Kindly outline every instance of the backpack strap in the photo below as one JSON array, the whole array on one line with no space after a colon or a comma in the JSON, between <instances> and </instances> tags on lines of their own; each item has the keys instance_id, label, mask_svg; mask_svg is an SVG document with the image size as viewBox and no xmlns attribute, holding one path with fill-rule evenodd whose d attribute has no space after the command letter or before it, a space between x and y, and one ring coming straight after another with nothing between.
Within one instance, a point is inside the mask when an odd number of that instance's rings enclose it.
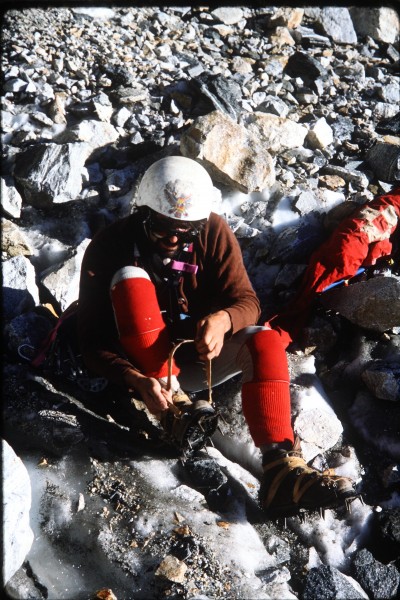
<instances>
[{"instance_id":1,"label":"backpack strap","mask_svg":"<svg viewBox=\"0 0 400 600\"><path fill-rule=\"evenodd\" d=\"M77 312L78 306L78 301L74 301L73 303L68 306L65 310L59 317L55 325L43 341L37 353L31 361L31 365L34 367L38 367L44 362L52 348L57 338L58 331L62 324L70 317Z\"/></svg>"}]
</instances>

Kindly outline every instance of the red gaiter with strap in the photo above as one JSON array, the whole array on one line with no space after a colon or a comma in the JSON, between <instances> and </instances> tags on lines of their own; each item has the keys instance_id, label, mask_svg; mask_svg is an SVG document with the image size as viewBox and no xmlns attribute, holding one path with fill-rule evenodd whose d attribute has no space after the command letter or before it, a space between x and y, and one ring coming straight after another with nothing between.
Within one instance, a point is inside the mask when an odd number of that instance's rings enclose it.
<instances>
[{"instance_id":1,"label":"red gaiter with strap","mask_svg":"<svg viewBox=\"0 0 400 600\"><path fill-rule=\"evenodd\" d=\"M293 430L291 424L291 412L288 365L284 344L278 332L273 330L264 330L255 334L246 342L252 358L253 366L253 380L242 385L242 408L252 437L257 447L275 442L294 441Z\"/></svg>"},{"instance_id":2,"label":"red gaiter with strap","mask_svg":"<svg viewBox=\"0 0 400 600\"><path fill-rule=\"evenodd\" d=\"M121 343L128 357L135 368L148 377L162 378L168 376L168 357L172 347L166 326L161 315L154 285L148 278L146 273L142 269L134 268L121 270L121 278L115 277L111 290L111 298ZM171 374L177 375L179 370L173 361ZM130 272L137 274L131 277L125 275ZM137 276L141 272L144 276Z\"/></svg>"}]
</instances>

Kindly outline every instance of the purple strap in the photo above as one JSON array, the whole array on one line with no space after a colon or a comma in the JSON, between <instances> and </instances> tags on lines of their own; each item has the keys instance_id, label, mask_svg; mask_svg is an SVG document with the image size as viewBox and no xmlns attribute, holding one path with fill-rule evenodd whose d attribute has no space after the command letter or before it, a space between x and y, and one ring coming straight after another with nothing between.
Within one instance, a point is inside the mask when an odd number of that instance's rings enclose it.
<instances>
[{"instance_id":1,"label":"purple strap","mask_svg":"<svg viewBox=\"0 0 400 600\"><path fill-rule=\"evenodd\" d=\"M171 263L171 269L185 272L187 273L196 274L198 269L198 265L195 265L179 261L173 260Z\"/></svg>"}]
</instances>

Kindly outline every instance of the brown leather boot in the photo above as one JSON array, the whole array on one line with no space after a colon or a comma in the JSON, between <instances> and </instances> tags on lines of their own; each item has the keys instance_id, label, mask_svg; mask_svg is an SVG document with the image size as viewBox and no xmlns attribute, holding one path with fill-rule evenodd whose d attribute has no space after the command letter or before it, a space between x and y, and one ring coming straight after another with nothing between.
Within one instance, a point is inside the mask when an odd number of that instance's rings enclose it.
<instances>
[{"instance_id":1,"label":"brown leather boot","mask_svg":"<svg viewBox=\"0 0 400 600\"><path fill-rule=\"evenodd\" d=\"M292 516L298 514L303 510L315 510L336 507L349 501L357 496L353 483L351 479L333 474L332 470L321 472L309 467L302 456L300 446L300 440L296 439L292 449L288 450L280 449L272 450L264 454L263 461L263 467L264 473L262 477L259 497L261 506L265 513L272 518L282 516Z\"/></svg>"}]
</instances>

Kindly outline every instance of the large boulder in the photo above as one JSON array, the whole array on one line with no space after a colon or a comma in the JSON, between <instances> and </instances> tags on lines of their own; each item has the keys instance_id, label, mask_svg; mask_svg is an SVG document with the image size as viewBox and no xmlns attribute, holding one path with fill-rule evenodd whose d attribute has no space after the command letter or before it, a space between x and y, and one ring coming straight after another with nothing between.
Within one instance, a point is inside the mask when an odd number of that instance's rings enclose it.
<instances>
[{"instance_id":1,"label":"large boulder","mask_svg":"<svg viewBox=\"0 0 400 600\"><path fill-rule=\"evenodd\" d=\"M31 504L31 486L29 476L25 465L6 441L2 439L3 509L2 531L3 535L3 562L2 567L3 583L6 584L23 563L31 547L34 537L30 524L29 515Z\"/></svg>"}]
</instances>

